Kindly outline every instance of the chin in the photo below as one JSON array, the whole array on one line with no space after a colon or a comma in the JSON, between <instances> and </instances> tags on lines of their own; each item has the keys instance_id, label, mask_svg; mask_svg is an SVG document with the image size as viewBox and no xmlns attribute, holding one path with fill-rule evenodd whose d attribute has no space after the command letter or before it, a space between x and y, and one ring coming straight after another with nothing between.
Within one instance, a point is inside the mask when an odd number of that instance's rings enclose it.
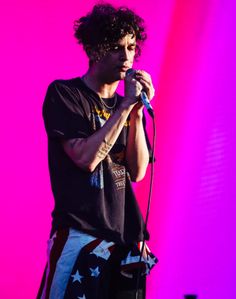
<instances>
[{"instance_id":1,"label":"chin","mask_svg":"<svg viewBox=\"0 0 236 299\"><path fill-rule=\"evenodd\" d=\"M118 74L112 78L111 81L114 82L122 80L124 80L125 76L120 74Z\"/></svg>"},{"instance_id":2,"label":"chin","mask_svg":"<svg viewBox=\"0 0 236 299\"><path fill-rule=\"evenodd\" d=\"M113 77L112 75L113 79L112 81L117 81L124 80L125 76L126 76L126 72L122 71L117 71L119 72L114 73Z\"/></svg>"},{"instance_id":3,"label":"chin","mask_svg":"<svg viewBox=\"0 0 236 299\"><path fill-rule=\"evenodd\" d=\"M119 75L120 79L119 77L119 80L124 80L125 76L126 76L126 72L121 72Z\"/></svg>"}]
</instances>

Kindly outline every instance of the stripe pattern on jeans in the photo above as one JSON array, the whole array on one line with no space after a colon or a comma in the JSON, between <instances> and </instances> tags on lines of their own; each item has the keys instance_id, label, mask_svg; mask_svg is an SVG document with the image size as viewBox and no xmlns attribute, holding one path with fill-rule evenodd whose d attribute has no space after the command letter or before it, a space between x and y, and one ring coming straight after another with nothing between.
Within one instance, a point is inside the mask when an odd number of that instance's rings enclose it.
<instances>
[{"instance_id":1,"label":"stripe pattern on jeans","mask_svg":"<svg viewBox=\"0 0 236 299\"><path fill-rule=\"evenodd\" d=\"M57 231L48 242L48 260L43 277L37 299L56 299L77 298L86 299L93 298L91 294L94 294L98 288L101 275L113 251L116 247L116 243L103 240L71 228ZM121 261L120 268L120 273L125 276L131 278L134 270L140 268L142 275L147 275L157 262L157 258L151 253L145 242L143 254L140 263L140 252L142 244L140 242L129 250L127 256Z\"/></svg>"}]
</instances>

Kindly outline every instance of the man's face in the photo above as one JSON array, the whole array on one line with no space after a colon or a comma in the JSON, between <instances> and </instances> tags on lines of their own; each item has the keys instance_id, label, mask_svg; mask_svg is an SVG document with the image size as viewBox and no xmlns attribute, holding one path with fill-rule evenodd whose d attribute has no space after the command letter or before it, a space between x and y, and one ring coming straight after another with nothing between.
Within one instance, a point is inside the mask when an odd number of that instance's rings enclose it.
<instances>
[{"instance_id":1,"label":"man's face","mask_svg":"<svg viewBox=\"0 0 236 299\"><path fill-rule=\"evenodd\" d=\"M131 34L127 34L127 35L114 44L110 51L98 62L98 66L101 73L103 77L108 77L110 81L117 81L125 78L126 71L130 68L132 68L133 63L136 51L135 52L136 46L136 40L135 36Z\"/></svg>"}]
</instances>

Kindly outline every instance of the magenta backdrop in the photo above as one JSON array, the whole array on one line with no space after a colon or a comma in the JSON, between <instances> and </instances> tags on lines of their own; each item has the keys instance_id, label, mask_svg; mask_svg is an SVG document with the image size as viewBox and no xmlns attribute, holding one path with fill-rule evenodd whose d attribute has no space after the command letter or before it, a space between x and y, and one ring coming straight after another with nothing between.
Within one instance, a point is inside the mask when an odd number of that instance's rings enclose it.
<instances>
[{"instance_id":1,"label":"magenta backdrop","mask_svg":"<svg viewBox=\"0 0 236 299\"><path fill-rule=\"evenodd\" d=\"M157 141L154 193L152 203L149 226L151 237L149 245L160 261L148 278L147 299L181 299L185 294L194 293L203 299L236 299L235 281L236 273L236 240L235 231L236 223L235 178L236 160L235 156L236 66L236 5L234 0L189 0L141 1L127 0L110 2L116 5L127 5L141 15L146 21L149 38L139 62L135 67L145 69L151 73L157 93L154 103L156 113ZM36 0L32 1L2 0L0 9L1 43L1 166L1 207L0 212L1 230L1 261L0 298L35 299L46 260L46 243L50 228L50 214L53 207L47 164L47 142L41 114L42 103L48 84L56 78L69 78L83 74L87 67L86 56L73 37L73 20L90 10L95 1ZM135 189L143 212L146 208L149 174ZM149 121L148 126L151 137L152 128Z\"/></svg>"}]
</instances>

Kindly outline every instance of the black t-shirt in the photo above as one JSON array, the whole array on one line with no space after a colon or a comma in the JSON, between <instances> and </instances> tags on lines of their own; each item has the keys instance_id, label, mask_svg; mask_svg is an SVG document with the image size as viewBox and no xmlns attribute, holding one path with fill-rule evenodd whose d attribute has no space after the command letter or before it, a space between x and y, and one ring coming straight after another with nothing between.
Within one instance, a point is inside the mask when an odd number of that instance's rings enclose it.
<instances>
[{"instance_id":1,"label":"black t-shirt","mask_svg":"<svg viewBox=\"0 0 236 299\"><path fill-rule=\"evenodd\" d=\"M66 227L73 227L102 239L110 240L122 244L127 244L136 242L148 238L148 232L143 233L144 229L144 222L132 189L130 178L125 165L125 153L126 143L129 126L129 121L126 122L116 142L109 153L103 161L99 163L95 170L91 173L85 171L76 166L63 149L62 144L62 139L85 138L93 134L96 130L100 129L109 117L112 112L102 103L98 95L92 90L84 84L80 78L76 78L69 80L57 80L50 84L45 99L43 106L43 115L48 138L48 150L49 166L51 185L55 201L55 205L52 215L53 219L52 226L51 235L58 229ZM123 98L117 94L117 103L113 110L116 110Z\"/></svg>"}]
</instances>

